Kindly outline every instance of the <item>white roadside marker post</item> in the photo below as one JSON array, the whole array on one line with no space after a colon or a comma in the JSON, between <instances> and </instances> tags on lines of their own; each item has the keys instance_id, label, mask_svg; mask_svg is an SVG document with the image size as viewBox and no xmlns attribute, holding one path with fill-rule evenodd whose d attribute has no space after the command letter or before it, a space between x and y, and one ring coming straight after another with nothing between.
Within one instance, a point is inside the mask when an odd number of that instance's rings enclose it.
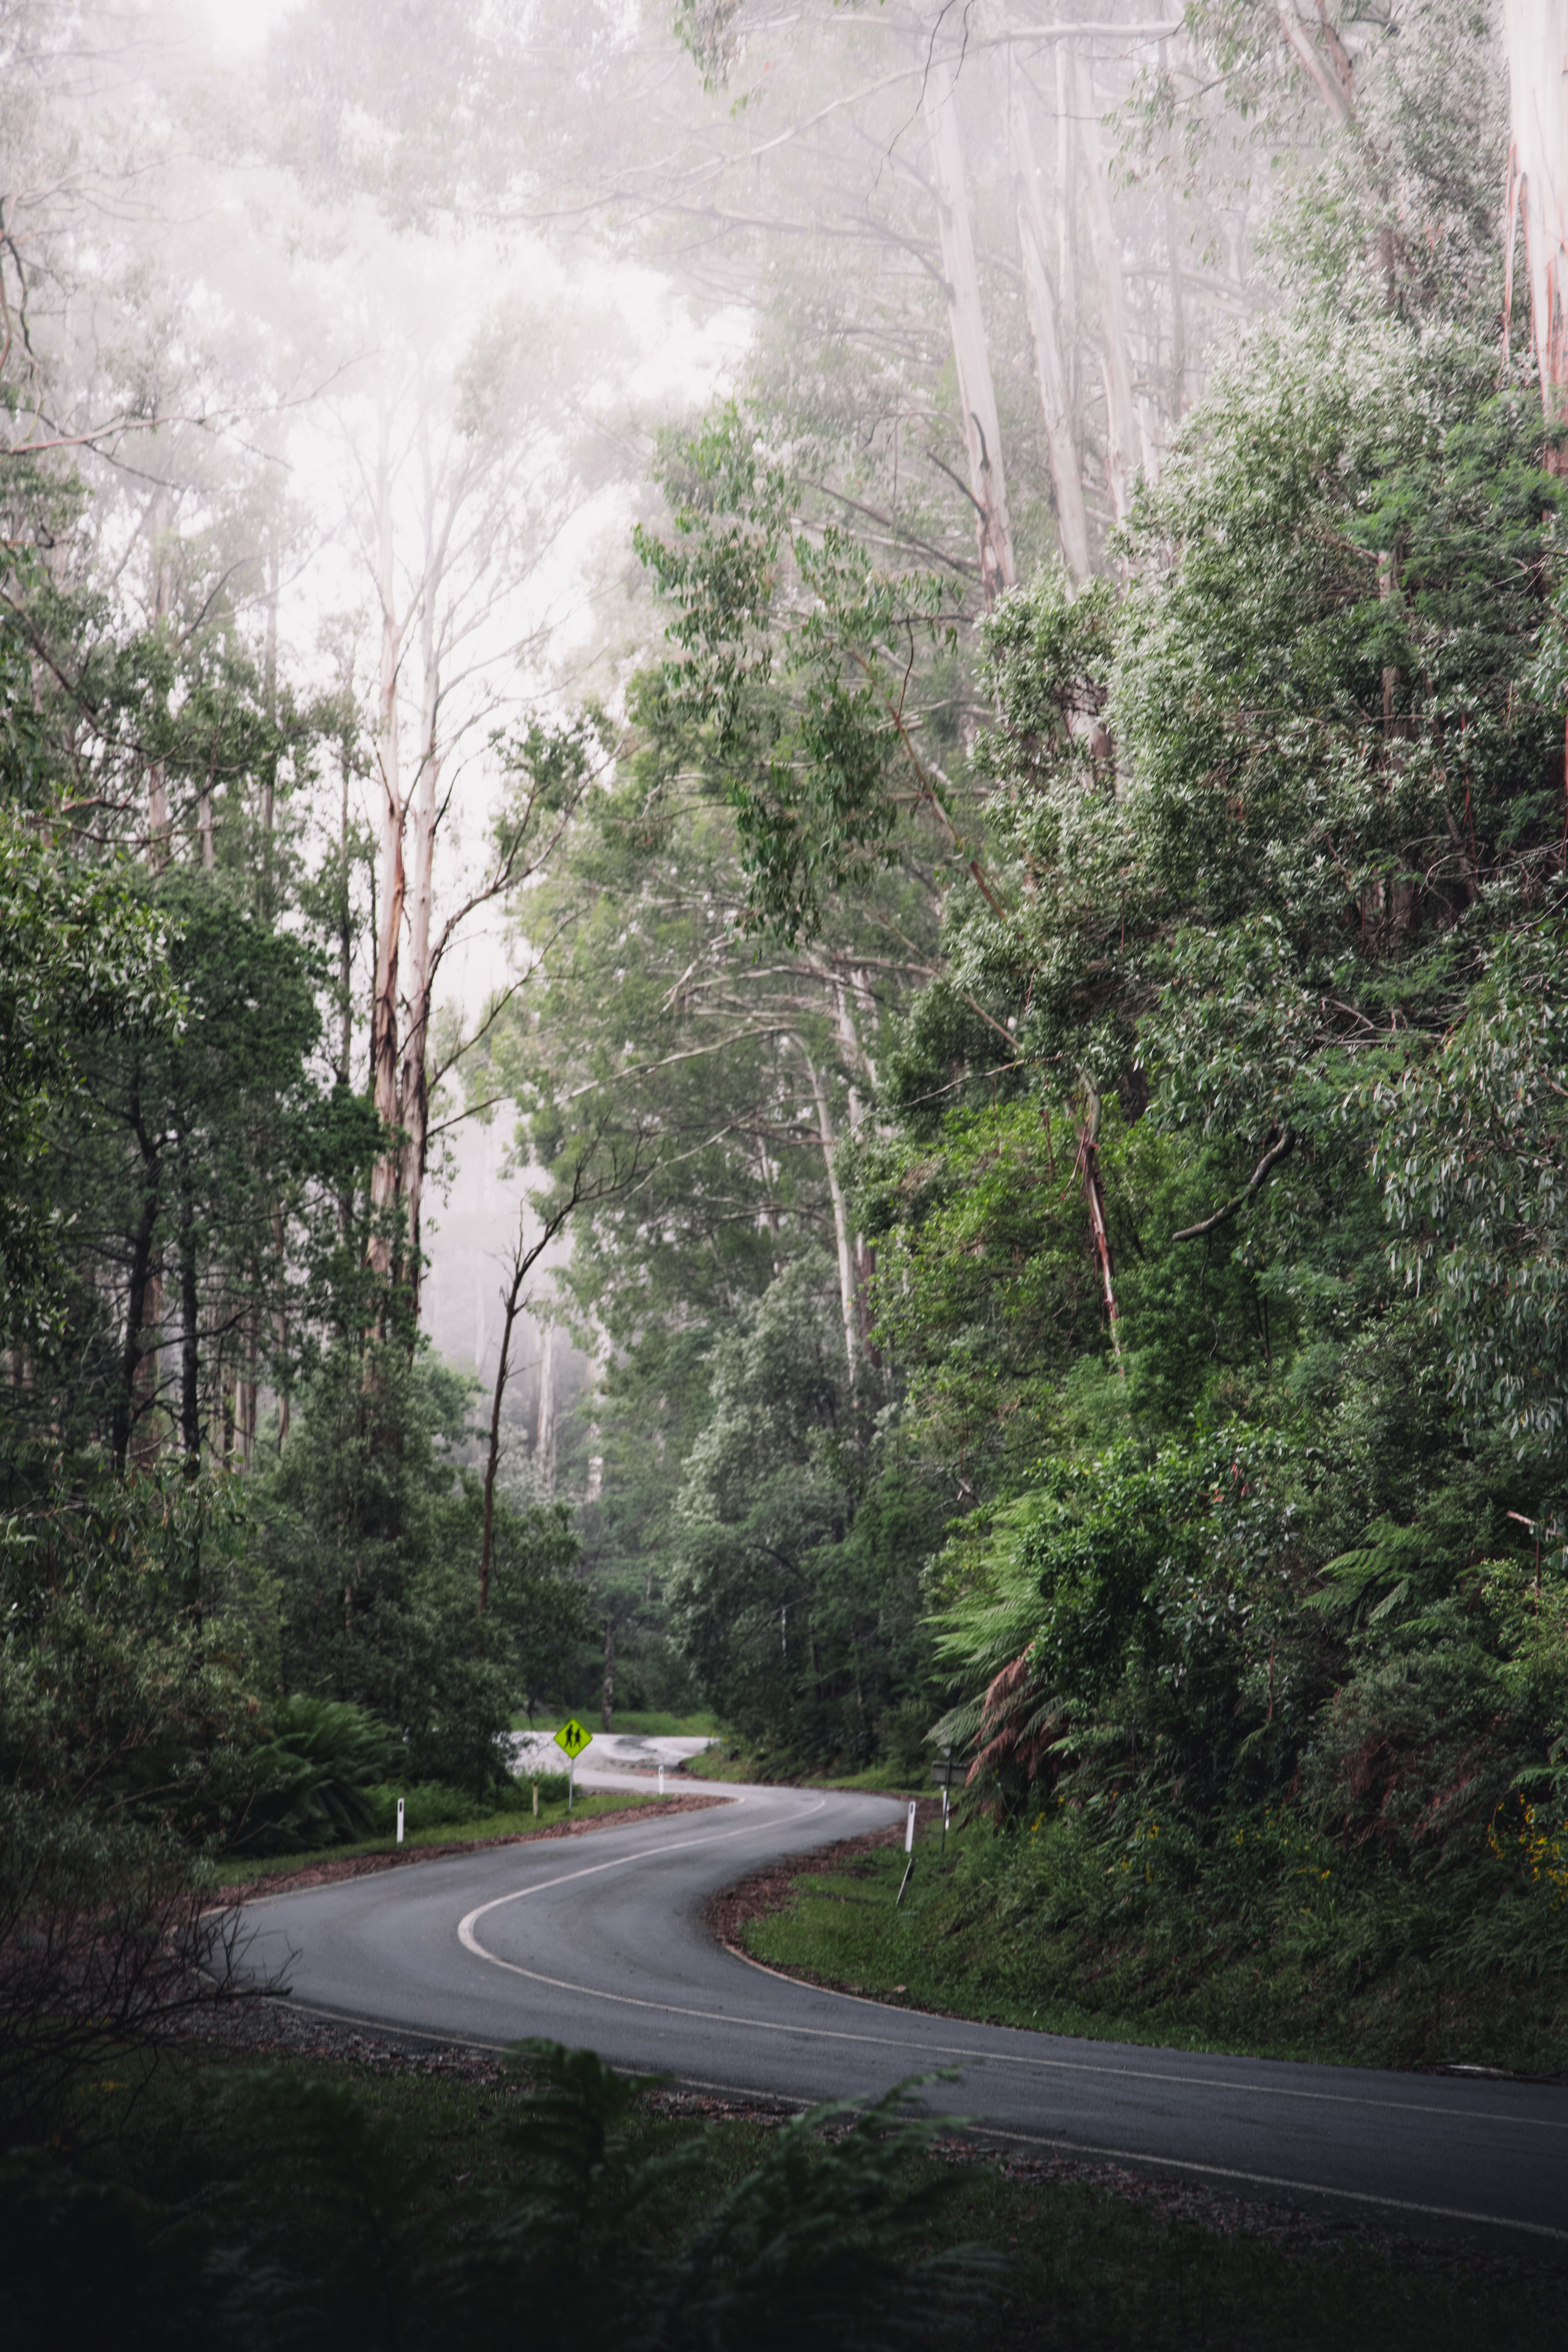
<instances>
[{"instance_id":1,"label":"white roadside marker post","mask_svg":"<svg viewBox=\"0 0 1568 2352\"><path fill-rule=\"evenodd\" d=\"M532 1783L532 1813L535 1820L539 1819L540 1810L539 1783L536 1776Z\"/></svg>"},{"instance_id":2,"label":"white roadside marker post","mask_svg":"<svg viewBox=\"0 0 1568 2352\"><path fill-rule=\"evenodd\" d=\"M396 1811L396 1844L401 1845L405 1841L405 1799L400 1796L397 1801Z\"/></svg>"},{"instance_id":3,"label":"white roadside marker post","mask_svg":"<svg viewBox=\"0 0 1568 2352\"><path fill-rule=\"evenodd\" d=\"M942 1792L942 1856L945 1856L945 1842L948 1827L950 1802L950 1793L948 1784L944 1781Z\"/></svg>"},{"instance_id":4,"label":"white roadside marker post","mask_svg":"<svg viewBox=\"0 0 1568 2352\"><path fill-rule=\"evenodd\" d=\"M896 1901L896 1907L900 1906L913 1866L913 1850L917 1809L915 1801L910 1800L908 1806L906 1827L905 1850L909 1858Z\"/></svg>"}]
</instances>

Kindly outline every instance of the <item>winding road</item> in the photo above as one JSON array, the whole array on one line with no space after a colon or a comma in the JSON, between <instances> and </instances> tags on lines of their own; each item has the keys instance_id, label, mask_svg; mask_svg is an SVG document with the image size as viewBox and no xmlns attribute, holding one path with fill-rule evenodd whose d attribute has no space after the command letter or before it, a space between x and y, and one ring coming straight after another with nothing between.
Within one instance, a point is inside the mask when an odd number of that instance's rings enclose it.
<instances>
[{"instance_id":1,"label":"winding road","mask_svg":"<svg viewBox=\"0 0 1568 2352\"><path fill-rule=\"evenodd\" d=\"M1422 2234L1478 2234L1568 2253L1568 2089L1500 2080L1427 2076L1206 2055L1083 2041L955 2021L814 1988L752 1965L717 1944L702 1923L707 1898L765 1864L889 1824L902 1809L885 1797L707 1783L725 1805L608 1828L591 1835L492 1849L254 1901L245 1911L252 1969L287 1979L295 2005L397 2032L498 2047L531 2034L595 2048L615 2064L667 2074L684 2084L797 2101L873 2099L907 2076L951 2069L923 2097L1019 2147L1115 2159L1139 2169L1191 2176L1241 2195L1333 2207ZM579 1776L599 1787L649 1787L600 1769Z\"/></svg>"}]
</instances>

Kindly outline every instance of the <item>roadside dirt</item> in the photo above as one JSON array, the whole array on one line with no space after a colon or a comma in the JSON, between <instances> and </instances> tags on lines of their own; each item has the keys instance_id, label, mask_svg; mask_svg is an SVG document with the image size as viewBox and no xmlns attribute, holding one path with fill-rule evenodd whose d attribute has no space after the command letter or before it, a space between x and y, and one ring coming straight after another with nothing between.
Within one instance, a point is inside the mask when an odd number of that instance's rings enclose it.
<instances>
[{"instance_id":1,"label":"roadside dirt","mask_svg":"<svg viewBox=\"0 0 1568 2352\"><path fill-rule=\"evenodd\" d=\"M797 1879L811 1875L867 1875L857 1858L873 1851L902 1844L906 1828L901 1822L770 1867L745 1879L710 1899L703 1915L710 1931L725 1947L744 1952L744 1928L755 1920L786 1907ZM916 1798L918 1832L941 1820L941 1799ZM810 1980L802 1970L783 1971Z\"/></svg>"},{"instance_id":2,"label":"roadside dirt","mask_svg":"<svg viewBox=\"0 0 1568 2352\"><path fill-rule=\"evenodd\" d=\"M256 1896L290 1892L416 1864L500 1847L581 1835L648 1817L653 1809L639 1805L612 1810L581 1822L570 1822L478 1840L414 1845L360 1855L322 1858L292 1873L258 1875L251 1880L226 1884L215 1890L215 1900L232 1905ZM696 1795L667 1799L659 1810L660 1817L707 1809L728 1801L720 1796Z\"/></svg>"}]
</instances>

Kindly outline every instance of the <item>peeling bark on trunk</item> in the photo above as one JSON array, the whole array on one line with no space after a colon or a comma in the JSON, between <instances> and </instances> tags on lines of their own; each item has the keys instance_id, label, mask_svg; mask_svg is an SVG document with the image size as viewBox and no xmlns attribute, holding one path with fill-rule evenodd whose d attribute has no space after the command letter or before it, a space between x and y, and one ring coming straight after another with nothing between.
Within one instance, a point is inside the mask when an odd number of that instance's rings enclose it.
<instances>
[{"instance_id":1,"label":"peeling bark on trunk","mask_svg":"<svg viewBox=\"0 0 1568 2352\"><path fill-rule=\"evenodd\" d=\"M540 1386L536 1427L535 1466L546 1496L554 1495L556 1469L556 1432L553 1371L554 1328L547 1325L544 1333L540 1371Z\"/></svg>"},{"instance_id":2,"label":"peeling bark on trunk","mask_svg":"<svg viewBox=\"0 0 1568 2352\"><path fill-rule=\"evenodd\" d=\"M1504 41L1510 68L1511 123L1510 209L1522 218L1531 301L1531 331L1546 418L1552 425L1568 421L1568 23L1560 0L1503 0ZM1552 470L1568 470L1568 458L1555 452Z\"/></svg>"},{"instance_id":3,"label":"peeling bark on trunk","mask_svg":"<svg viewBox=\"0 0 1568 2352\"><path fill-rule=\"evenodd\" d=\"M197 819L200 864L204 871L212 872L216 862L214 801L213 797L219 748L219 730L214 727L208 770L205 785L198 801Z\"/></svg>"},{"instance_id":4,"label":"peeling bark on trunk","mask_svg":"<svg viewBox=\"0 0 1568 2352\"><path fill-rule=\"evenodd\" d=\"M605 1619L605 1641L601 1713L601 1730L607 1734L613 1731L613 1720L615 1688L616 1627L613 1614L607 1612Z\"/></svg>"},{"instance_id":5,"label":"peeling bark on trunk","mask_svg":"<svg viewBox=\"0 0 1568 2352\"><path fill-rule=\"evenodd\" d=\"M1277 14L1281 32L1328 111L1340 125L1349 124L1353 113L1353 94L1349 57L1320 9L1321 26L1328 47L1326 54L1319 48L1313 33L1301 21L1291 0L1279 0Z\"/></svg>"},{"instance_id":6,"label":"peeling bark on trunk","mask_svg":"<svg viewBox=\"0 0 1568 2352\"><path fill-rule=\"evenodd\" d=\"M826 1085L819 1069L799 1039L791 1037L807 1072L814 1097L834 1219L842 1317L848 1375L852 1391L858 1385L859 1367L859 1335L856 1267L845 1200L836 1168L836 1141Z\"/></svg>"},{"instance_id":7,"label":"peeling bark on trunk","mask_svg":"<svg viewBox=\"0 0 1568 2352\"><path fill-rule=\"evenodd\" d=\"M1091 1244L1100 1275L1112 1350L1119 1373L1123 1371L1119 1328L1120 1313L1114 1285L1114 1265L1105 1214L1104 1195L1098 1155L1098 1141L1101 1118L1101 1102L1099 1094L1091 1089L1088 1092L1088 1108L1079 1143L1079 1168L1083 1180L1089 1221Z\"/></svg>"},{"instance_id":8,"label":"peeling bark on trunk","mask_svg":"<svg viewBox=\"0 0 1568 2352\"><path fill-rule=\"evenodd\" d=\"M926 78L924 101L937 184L940 240L972 496L976 511L982 587L987 605L1017 579L1005 495L1000 430L986 341L964 181L962 146L953 93L957 69L952 59L932 59Z\"/></svg>"},{"instance_id":9,"label":"peeling bark on trunk","mask_svg":"<svg viewBox=\"0 0 1568 2352\"><path fill-rule=\"evenodd\" d=\"M494 1497L499 1469L501 1407L509 1377L511 1339L521 1300L523 1284L531 1262L520 1252L513 1263L510 1281L503 1297L503 1319L500 1359L493 1391L484 1486L483 1520L478 1610L483 1618L488 1606L493 1534Z\"/></svg>"},{"instance_id":10,"label":"peeling bark on trunk","mask_svg":"<svg viewBox=\"0 0 1568 2352\"><path fill-rule=\"evenodd\" d=\"M287 1391L281 1384L288 1377L289 1324L286 1306L280 1303L276 1311L275 1327L279 1355L279 1412L278 1450L280 1454L288 1438L290 1423L290 1407ZM281 1205L275 1201L272 1212L273 1235L280 1292L285 1282L287 1241L286 1225Z\"/></svg>"},{"instance_id":11,"label":"peeling bark on trunk","mask_svg":"<svg viewBox=\"0 0 1568 2352\"><path fill-rule=\"evenodd\" d=\"M1101 363L1107 408L1106 473L1113 513L1119 522L1126 518L1143 451L1132 396L1121 257L1112 216L1110 187L1089 61L1075 49L1073 78L1084 162L1089 226L1099 285L1101 328Z\"/></svg>"},{"instance_id":12,"label":"peeling bark on trunk","mask_svg":"<svg viewBox=\"0 0 1568 2352\"><path fill-rule=\"evenodd\" d=\"M1047 265L1048 237L1028 116L1021 86L1015 80L1011 95L1009 122L1019 242L1024 273L1026 301L1046 429L1062 555L1075 581L1087 580L1090 569L1087 520L1084 508L1079 457L1071 428L1067 374L1058 310Z\"/></svg>"},{"instance_id":13,"label":"peeling bark on trunk","mask_svg":"<svg viewBox=\"0 0 1568 2352\"><path fill-rule=\"evenodd\" d=\"M258 1355L254 1320L247 1318L242 1329L245 1372L237 1381L237 1400L241 1466L248 1471L255 1460L258 1407Z\"/></svg>"}]
</instances>

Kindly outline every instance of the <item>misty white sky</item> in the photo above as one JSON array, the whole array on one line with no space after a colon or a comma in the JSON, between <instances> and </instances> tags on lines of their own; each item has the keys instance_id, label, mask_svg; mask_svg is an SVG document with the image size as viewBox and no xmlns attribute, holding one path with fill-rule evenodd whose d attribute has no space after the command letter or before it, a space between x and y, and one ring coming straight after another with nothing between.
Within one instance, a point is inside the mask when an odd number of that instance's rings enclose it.
<instances>
[{"instance_id":1,"label":"misty white sky","mask_svg":"<svg viewBox=\"0 0 1568 2352\"><path fill-rule=\"evenodd\" d=\"M211 21L219 55L226 62L260 51L273 26L293 7L304 4L304 0L204 0L205 13Z\"/></svg>"},{"instance_id":2,"label":"misty white sky","mask_svg":"<svg viewBox=\"0 0 1568 2352\"><path fill-rule=\"evenodd\" d=\"M657 271L623 257L564 267L545 247L512 238L503 251L483 235L445 238L398 235L367 215L349 285L336 282L343 263L314 265L287 237L288 192L245 164L223 204L235 236L229 253L212 252L219 305L232 301L237 284L253 288L262 333L281 295L331 328L325 345L342 372L331 396L300 415L286 437L291 495L322 522L321 542L286 592L281 624L294 675L330 686L323 623L367 605L367 581L351 514L354 454L373 446L377 404L408 364L402 342L426 294L439 310L443 331L430 344L459 346L496 313L498 290L542 315L577 322L587 362L577 394L615 429L634 414L652 419L706 403L732 377L751 335L751 319L739 312L698 320L677 288ZM602 646L618 572L625 569L636 493L624 473L584 497L552 551L502 594L473 650L475 712L497 698L513 710L563 685L571 697L574 667ZM429 1202L426 1233L431 1259L425 1313L437 1348L449 1358L486 1360L498 1262L515 1229L521 1179L501 1177L512 1120L504 1109L489 1130L464 1125L451 1132L456 1180ZM468 752L458 754L453 817L438 864L437 892L451 903L463 868L479 854L499 778L484 745L492 719L482 716ZM442 997L470 1017L508 974L503 908L477 918L445 965ZM195 0L195 22L209 25L217 64L242 71L289 14L310 0ZM519 665L514 647L543 624L550 635L537 660ZM377 299L377 279L395 286L395 299Z\"/></svg>"}]
</instances>

